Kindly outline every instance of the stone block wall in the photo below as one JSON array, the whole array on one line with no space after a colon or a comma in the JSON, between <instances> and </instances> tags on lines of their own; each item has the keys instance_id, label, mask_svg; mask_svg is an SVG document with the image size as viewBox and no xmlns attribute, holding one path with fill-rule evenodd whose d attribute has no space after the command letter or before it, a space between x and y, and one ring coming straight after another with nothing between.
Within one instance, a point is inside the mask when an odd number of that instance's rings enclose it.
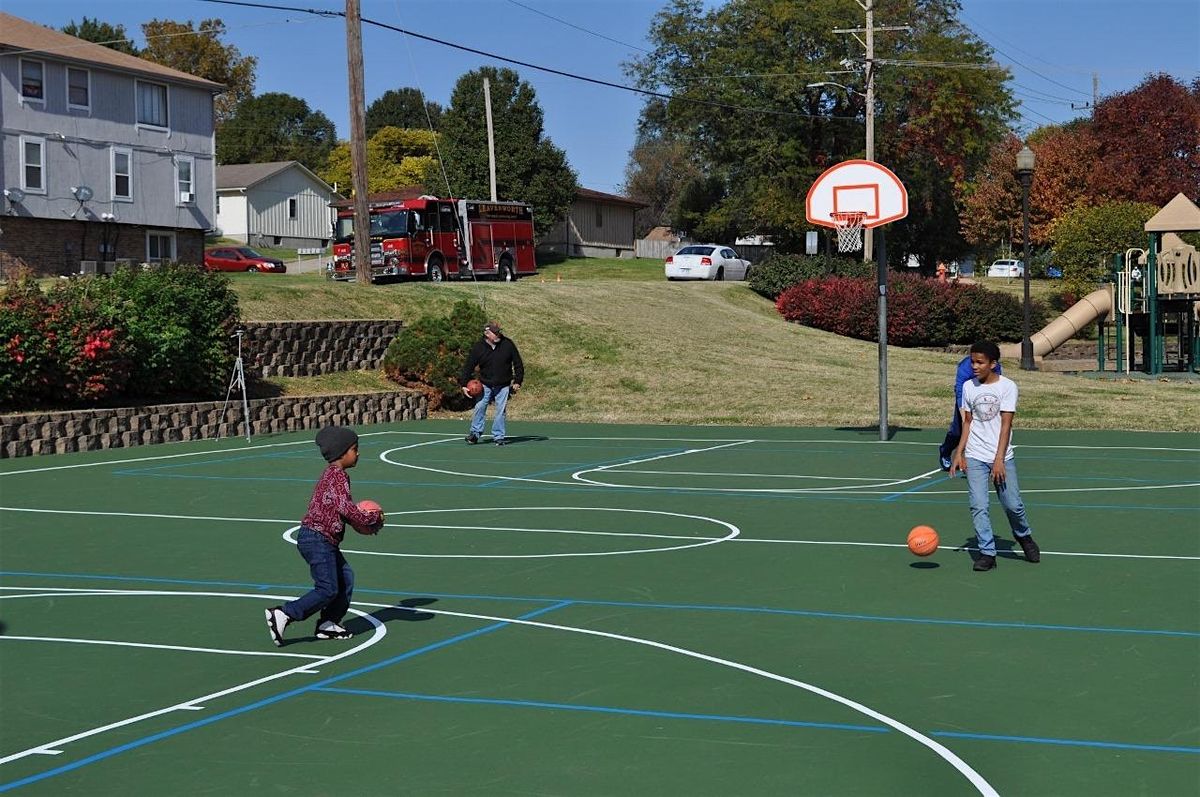
<instances>
[{"instance_id":1,"label":"stone block wall","mask_svg":"<svg viewBox=\"0 0 1200 797\"><path fill-rule=\"evenodd\" d=\"M314 376L341 371L379 368L390 341L402 330L403 322L396 320L336 320L332 321L296 321L250 322L243 324L246 332L243 338L243 363L248 376L275 377Z\"/></svg>"},{"instance_id":2,"label":"stone block wall","mask_svg":"<svg viewBox=\"0 0 1200 797\"><path fill-rule=\"evenodd\" d=\"M222 412L223 401L199 403L6 415L0 417L0 458L108 449L169 442L245 436L241 402L233 402ZM426 397L415 392L398 391L351 395L336 395L257 399L249 402L252 435L315 429L331 424L356 426L426 418L428 406Z\"/></svg>"}]
</instances>

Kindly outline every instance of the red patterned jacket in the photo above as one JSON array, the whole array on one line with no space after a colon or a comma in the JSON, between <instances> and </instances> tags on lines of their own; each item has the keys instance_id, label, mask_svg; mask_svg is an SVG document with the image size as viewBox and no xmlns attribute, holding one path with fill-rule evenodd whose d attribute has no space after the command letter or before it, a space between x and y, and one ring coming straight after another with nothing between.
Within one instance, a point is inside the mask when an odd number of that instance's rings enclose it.
<instances>
[{"instance_id":1,"label":"red patterned jacket","mask_svg":"<svg viewBox=\"0 0 1200 797\"><path fill-rule=\"evenodd\" d=\"M320 533L334 546L339 546L344 536L345 520L362 527L374 526L379 522L381 513L377 511L364 512L358 508L351 498L349 478L345 470L332 463L325 470L316 485L308 509L301 522L304 526Z\"/></svg>"}]
</instances>

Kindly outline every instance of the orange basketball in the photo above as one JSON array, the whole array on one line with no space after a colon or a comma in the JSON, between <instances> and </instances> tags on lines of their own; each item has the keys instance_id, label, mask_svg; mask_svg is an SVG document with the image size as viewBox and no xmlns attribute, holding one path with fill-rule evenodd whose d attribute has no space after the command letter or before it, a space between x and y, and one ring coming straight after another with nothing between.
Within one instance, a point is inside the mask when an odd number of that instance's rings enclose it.
<instances>
[{"instance_id":1,"label":"orange basketball","mask_svg":"<svg viewBox=\"0 0 1200 797\"><path fill-rule=\"evenodd\" d=\"M358 502L357 507L364 512L377 511L382 512L382 508L376 501L365 499ZM375 526L363 527L352 524L353 528L361 534L374 534L382 529L382 523Z\"/></svg>"},{"instance_id":2,"label":"orange basketball","mask_svg":"<svg viewBox=\"0 0 1200 797\"><path fill-rule=\"evenodd\" d=\"M907 540L908 547L913 554L923 557L933 554L938 549L939 539L937 533L932 527L925 525L918 525L909 532Z\"/></svg>"},{"instance_id":3,"label":"orange basketball","mask_svg":"<svg viewBox=\"0 0 1200 797\"><path fill-rule=\"evenodd\" d=\"M466 388L469 394L473 398L478 398L483 395L484 387L481 381L477 379L472 379L467 383Z\"/></svg>"}]
</instances>

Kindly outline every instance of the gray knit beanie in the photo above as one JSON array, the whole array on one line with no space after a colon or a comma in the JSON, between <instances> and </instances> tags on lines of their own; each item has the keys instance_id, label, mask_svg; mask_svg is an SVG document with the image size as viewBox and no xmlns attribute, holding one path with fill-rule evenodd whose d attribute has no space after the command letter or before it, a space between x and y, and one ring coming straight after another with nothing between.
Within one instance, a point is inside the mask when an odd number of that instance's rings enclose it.
<instances>
[{"instance_id":1,"label":"gray knit beanie","mask_svg":"<svg viewBox=\"0 0 1200 797\"><path fill-rule=\"evenodd\" d=\"M328 462L332 462L340 458L353 446L358 442L358 435L350 428L338 426L329 426L320 430L316 436L316 442L324 459Z\"/></svg>"}]
</instances>

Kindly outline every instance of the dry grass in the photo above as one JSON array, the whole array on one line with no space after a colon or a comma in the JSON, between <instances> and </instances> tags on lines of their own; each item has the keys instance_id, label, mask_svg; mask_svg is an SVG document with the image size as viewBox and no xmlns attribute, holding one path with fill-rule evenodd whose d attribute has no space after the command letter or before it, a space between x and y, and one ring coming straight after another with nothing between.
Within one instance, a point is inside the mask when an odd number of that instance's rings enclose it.
<instances>
[{"instance_id":1,"label":"dry grass","mask_svg":"<svg viewBox=\"0 0 1200 797\"><path fill-rule=\"evenodd\" d=\"M677 283L607 279L522 280L515 284L400 284L375 287L328 283L316 278L290 276L279 281L235 280L247 320L334 318L414 318L424 312L445 312L455 299L466 296L479 299L519 345L527 365L527 388L511 405L515 417L531 420L700 424L869 427L877 424L877 345L783 322L768 302L737 283ZM1200 432L1196 384L1149 381L1103 381L1047 372L1013 371L1023 393L1018 425L1030 428L1124 429ZM936 428L946 424L957 355L895 348L889 350L889 406L892 425ZM318 390L319 380L287 380L289 394L304 383Z\"/></svg>"}]
</instances>

